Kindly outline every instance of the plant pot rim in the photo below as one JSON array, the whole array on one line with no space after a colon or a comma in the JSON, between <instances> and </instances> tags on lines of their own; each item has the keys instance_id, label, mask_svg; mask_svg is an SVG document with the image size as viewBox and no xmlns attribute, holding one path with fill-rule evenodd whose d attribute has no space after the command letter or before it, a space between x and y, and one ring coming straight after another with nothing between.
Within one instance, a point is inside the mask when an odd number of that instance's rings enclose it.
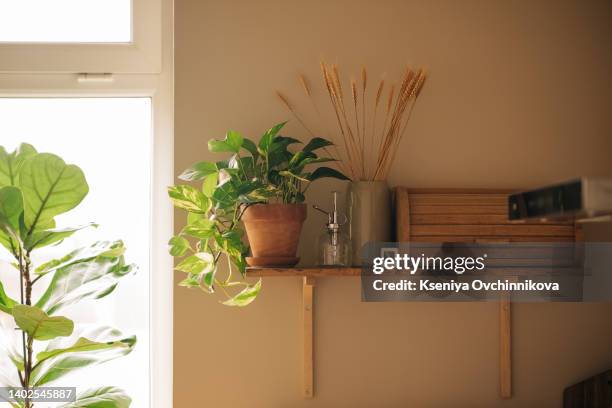
<instances>
[{"instance_id":1,"label":"plant pot rim","mask_svg":"<svg viewBox=\"0 0 612 408\"><path fill-rule=\"evenodd\" d=\"M308 205L305 203L257 203L255 204L249 205L248 209L249 208L262 207L294 207L298 206L302 207L306 207Z\"/></svg>"},{"instance_id":2,"label":"plant pot rim","mask_svg":"<svg viewBox=\"0 0 612 408\"><path fill-rule=\"evenodd\" d=\"M303 203L283 204L285 203L270 203L268 204L262 203L249 206L244 212L241 220L245 222L261 220L273 221L274 220L288 220L302 222L305 220L307 213L307 205Z\"/></svg>"}]
</instances>

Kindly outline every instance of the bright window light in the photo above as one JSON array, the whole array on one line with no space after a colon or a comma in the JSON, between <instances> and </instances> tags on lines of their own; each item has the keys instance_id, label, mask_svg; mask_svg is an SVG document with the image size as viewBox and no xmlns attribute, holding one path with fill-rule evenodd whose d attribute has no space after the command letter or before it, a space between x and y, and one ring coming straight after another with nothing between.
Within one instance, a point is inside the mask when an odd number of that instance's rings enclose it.
<instances>
[{"instance_id":1,"label":"bright window light","mask_svg":"<svg viewBox=\"0 0 612 408\"><path fill-rule=\"evenodd\" d=\"M125 43L132 41L132 9L131 0L0 0L0 42L31 42L54 43Z\"/></svg>"},{"instance_id":2,"label":"bright window light","mask_svg":"<svg viewBox=\"0 0 612 408\"><path fill-rule=\"evenodd\" d=\"M65 377L58 385L78 387L77 391L100 386L116 386L124 389L132 398L134 407L149 407L149 380L150 376L149 349L150 214L151 194L152 107L150 98L0 98L0 144L10 152L22 142L31 143L38 151L57 154L67 162L78 165L84 172L90 188L89 194L76 209L57 217L58 227L95 222L101 226L77 233L58 246L45 248L35 262L64 255L73 248L89 245L98 240L124 240L127 248L126 260L138 265L139 271L134 275L122 279L116 291L106 298L78 303L64 309L59 313L74 320L76 324L117 327L126 335L137 334L138 342L133 352L127 356L96 366L87 368ZM14 371L4 349L9 339L15 332L12 317L1 313L0 322L3 330L0 336L0 383L4 374ZM19 299L18 279L8 263L11 259L9 253L0 247L0 279L11 296ZM46 282L40 281L38 290L46 288Z\"/></svg>"}]
</instances>

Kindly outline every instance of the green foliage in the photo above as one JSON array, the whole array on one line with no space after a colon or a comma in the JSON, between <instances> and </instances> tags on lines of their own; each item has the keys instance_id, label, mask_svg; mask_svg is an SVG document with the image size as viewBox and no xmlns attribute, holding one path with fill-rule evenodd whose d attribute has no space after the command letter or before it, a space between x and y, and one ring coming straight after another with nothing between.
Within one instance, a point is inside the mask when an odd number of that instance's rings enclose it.
<instances>
[{"instance_id":1,"label":"green foliage","mask_svg":"<svg viewBox=\"0 0 612 408\"><path fill-rule=\"evenodd\" d=\"M18 149L11 153L7 153L4 147L0 146L0 187L7 186L13 186L17 184L19 178L19 174L24 161L33 156L37 155L37 152L33 146L24 143L20 145Z\"/></svg>"},{"instance_id":2,"label":"green foliage","mask_svg":"<svg viewBox=\"0 0 612 408\"><path fill-rule=\"evenodd\" d=\"M32 373L32 380L35 385L40 386L48 384L57 380L64 376L85 368L121 357L130 353L135 345L137 339L133 336L127 338L118 330L107 327L101 327L88 331L81 331L65 338L58 338L49 343L46 349L35 356L37 360Z\"/></svg>"},{"instance_id":3,"label":"green foliage","mask_svg":"<svg viewBox=\"0 0 612 408\"><path fill-rule=\"evenodd\" d=\"M122 390L115 387L102 387L100 388L88 390L78 395L76 401L63 405L58 408L126 408L130 406L131 402L131 398L125 394Z\"/></svg>"},{"instance_id":4,"label":"green foliage","mask_svg":"<svg viewBox=\"0 0 612 408\"><path fill-rule=\"evenodd\" d=\"M18 327L24 331L32 338L36 340L50 340L62 336L69 336L72 332L74 328L74 323L65 317L58 316L50 317L45 312L38 308L19 304L21 305L15 305L12 309L12 314Z\"/></svg>"},{"instance_id":5,"label":"green foliage","mask_svg":"<svg viewBox=\"0 0 612 408\"><path fill-rule=\"evenodd\" d=\"M93 298L97 299L107 296L115 289L120 279L134 270L134 265L126 264L123 255L125 248L122 241L114 242L98 242L87 248L83 248L73 252L65 257L58 265L41 270L37 270L37 273L45 274L53 270L53 276L46 290L35 304L49 313L54 313L61 308L74 303L84 298Z\"/></svg>"},{"instance_id":6,"label":"green foliage","mask_svg":"<svg viewBox=\"0 0 612 408\"><path fill-rule=\"evenodd\" d=\"M249 250L242 240L243 232L240 221L245 209L250 205L257 203L280 202L289 204L300 203L305 200L305 193L311 182L324 177L348 180L341 172L329 167L312 167L321 163L332 162L331 158L318 156L318 151L333 144L323 138L313 138L300 150L289 150L292 145L301 144L299 140L278 134L286 123L282 122L274 126L263 134L257 143L233 131L228 131L223 140L209 140L208 147L211 152L231 154L227 160L215 162L199 162L183 172L179 178L185 181L201 183L201 188L183 184L169 187L168 192L175 206L188 212L187 224L178 235L172 238L169 243L171 255L182 259L175 268L188 276L179 285L191 288L199 288L208 293L213 293L219 287L229 299L224 304L230 306L245 306L253 301L261 289L261 281L251 284L245 281L246 271L245 257ZM216 275L221 256L228 260L229 272L223 279ZM242 289L233 295L226 290L235 287ZM239 272L241 280L234 280L234 271Z\"/></svg>"},{"instance_id":7,"label":"green foliage","mask_svg":"<svg viewBox=\"0 0 612 408\"><path fill-rule=\"evenodd\" d=\"M124 260L125 247L122 241L96 243L73 251L58 259L54 259L37 266L32 261L33 254L41 248L58 243L82 229L97 226L92 223L75 227L56 227L55 217L76 207L87 195L89 188L82 171L75 165L66 164L60 157L46 153L38 153L31 145L22 144L16 151L9 153L0 145L0 243L14 258L14 265L19 273L14 276L20 280L21 293L19 302L8 295L0 281L0 311L12 315L16 325L24 333L22 348L24 355L13 354L9 356L18 371L21 386L28 387L52 383L68 373L127 354L133 349L137 338L124 336L116 330L104 327L86 332L76 330L73 322L66 317L53 315L62 308L85 298L99 299L113 292L121 279L136 269ZM121 390L111 387L103 387L80 395L77 401L63 407L127 408L132 401ZM209 199L196 189L194 193L186 187L178 193L185 200L178 202L190 211L201 208L203 215ZM48 284L38 299L32 299L33 287L44 282ZM35 341L49 342L46 349L33 356ZM29 408L34 405L30 400L14 405Z\"/></svg>"},{"instance_id":8,"label":"green foliage","mask_svg":"<svg viewBox=\"0 0 612 408\"><path fill-rule=\"evenodd\" d=\"M97 342L86 338L80 337L72 346L65 348L37 353L37 361L40 363L49 359L65 354L73 353L94 352L105 350L122 348L127 349L131 348L135 343L135 337L128 338L115 341Z\"/></svg>"},{"instance_id":9,"label":"green foliage","mask_svg":"<svg viewBox=\"0 0 612 408\"><path fill-rule=\"evenodd\" d=\"M0 283L0 311L1 311L8 314L12 314L12 309L17 303L16 301L11 298L7 295L1 282Z\"/></svg>"},{"instance_id":10,"label":"green foliage","mask_svg":"<svg viewBox=\"0 0 612 408\"><path fill-rule=\"evenodd\" d=\"M24 223L28 234L36 229L38 224L52 219L56 216L72 209L78 205L88 193L88 187L82 170L74 165L67 165L60 157L47 153L42 153L33 156L23 162L19 175L19 186L23 194L24 202Z\"/></svg>"},{"instance_id":11,"label":"green foliage","mask_svg":"<svg viewBox=\"0 0 612 408\"><path fill-rule=\"evenodd\" d=\"M225 305L230 306L245 306L251 303L257 296L261 289L261 279L259 279L256 284L248 286L235 296L222 303Z\"/></svg>"}]
</instances>

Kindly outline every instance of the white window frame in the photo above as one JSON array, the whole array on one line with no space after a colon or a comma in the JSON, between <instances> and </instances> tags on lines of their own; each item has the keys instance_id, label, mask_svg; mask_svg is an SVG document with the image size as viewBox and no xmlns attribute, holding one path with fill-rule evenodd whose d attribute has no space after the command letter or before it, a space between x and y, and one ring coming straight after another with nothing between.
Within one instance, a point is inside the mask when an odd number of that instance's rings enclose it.
<instances>
[{"instance_id":1,"label":"white window frame","mask_svg":"<svg viewBox=\"0 0 612 408\"><path fill-rule=\"evenodd\" d=\"M162 66L162 34L159 29L162 24L162 9L164 0L132 0L132 41L125 43L46 43L24 42L6 43L0 42L0 72L11 73L37 72L78 73L160 73Z\"/></svg>"},{"instance_id":2,"label":"white window frame","mask_svg":"<svg viewBox=\"0 0 612 408\"><path fill-rule=\"evenodd\" d=\"M85 71L97 73L104 72L109 75L100 76L84 77L81 70L61 73L37 73L36 69L27 69L10 73L0 73L0 97L150 97L152 101L153 135L152 167L150 283L150 331L150 408L170 408L173 403L173 281L173 261L167 250L167 241L173 233L173 209L165 189L174 182L174 143L173 130L174 126L173 31L173 0L153 0L151 4L158 2L162 5L160 24L154 29L159 35L161 56L159 74L124 74L95 69ZM35 45L43 49L40 55L33 56L31 61L40 60L36 63L40 69L45 65L44 56L48 55L44 45ZM26 52L15 49L15 55ZM0 46L0 62L4 50ZM84 59L91 54L84 52ZM134 0L135 5L142 0ZM24 49L32 49L24 44Z\"/></svg>"}]
</instances>

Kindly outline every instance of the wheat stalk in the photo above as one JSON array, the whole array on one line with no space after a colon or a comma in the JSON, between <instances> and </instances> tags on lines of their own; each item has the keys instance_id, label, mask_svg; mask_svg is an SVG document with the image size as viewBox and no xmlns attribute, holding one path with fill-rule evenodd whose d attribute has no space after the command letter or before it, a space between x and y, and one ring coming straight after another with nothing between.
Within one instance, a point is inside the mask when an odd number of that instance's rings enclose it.
<instances>
[{"instance_id":1,"label":"wheat stalk","mask_svg":"<svg viewBox=\"0 0 612 408\"><path fill-rule=\"evenodd\" d=\"M357 141L359 148L360 158L363 162L364 153L362 143L359 116L358 111L358 95L357 86L354 78L351 82L351 90L355 117L357 133ZM362 178L366 176L363 173L363 163L361 166L361 172Z\"/></svg>"},{"instance_id":2,"label":"wheat stalk","mask_svg":"<svg viewBox=\"0 0 612 408\"><path fill-rule=\"evenodd\" d=\"M376 94L372 123L372 129L371 133L369 137L370 141L370 151L372 155L374 152L374 147L376 136L376 120L378 108L384 88L385 83L384 79L381 79ZM369 173L367 174L368 178L370 178ZM372 159L372 166L374 163Z\"/></svg>"},{"instance_id":3,"label":"wheat stalk","mask_svg":"<svg viewBox=\"0 0 612 408\"><path fill-rule=\"evenodd\" d=\"M362 131L361 144L362 158L361 156L363 171L362 170L363 178L367 178L367 162L365 158L366 128L367 130L366 117L366 101L365 101L367 85L367 71L365 67L362 67L361 73L362 91L362 123Z\"/></svg>"},{"instance_id":4,"label":"wheat stalk","mask_svg":"<svg viewBox=\"0 0 612 408\"><path fill-rule=\"evenodd\" d=\"M324 62L320 62L321 69L325 85L337 120L337 123L343 138L345 154L348 158L348 166L350 169L351 179L355 179L356 175L354 168L355 163L352 157L352 151L350 145L350 141L344 127L341 117L340 106L340 97L338 96L334 82L327 67Z\"/></svg>"},{"instance_id":5,"label":"wheat stalk","mask_svg":"<svg viewBox=\"0 0 612 408\"><path fill-rule=\"evenodd\" d=\"M395 156L407 124L412 112L418 94L424 81L425 74L422 69L415 73L413 72L406 76L406 82L399 102L397 108L393 123L390 129L388 142L382 159L379 163L379 165L374 177L376 179L386 179L391 164L394 160ZM402 118L407 109L408 112L404 123L402 127Z\"/></svg>"},{"instance_id":6,"label":"wheat stalk","mask_svg":"<svg viewBox=\"0 0 612 408\"><path fill-rule=\"evenodd\" d=\"M359 151L359 146L355 138L350 122L346 113L346 109L344 103L343 92L339 74L337 66L333 63L331 75L333 80L332 83L336 92L336 99L344 124L346 130L347 138L349 141L349 149L351 156L351 161L354 161L356 165L359 164L359 159L361 155Z\"/></svg>"},{"instance_id":7,"label":"wheat stalk","mask_svg":"<svg viewBox=\"0 0 612 408\"><path fill-rule=\"evenodd\" d=\"M415 79L415 75L411 70L407 68L404 75L396 100L393 114L391 116L391 120L389 128L387 132L384 136L383 144L378 161L374 179L378 179L380 173L381 177L387 164L387 160L397 137L397 132L400 121L410 94L411 85Z\"/></svg>"},{"instance_id":8,"label":"wheat stalk","mask_svg":"<svg viewBox=\"0 0 612 408\"><path fill-rule=\"evenodd\" d=\"M384 141L387 139L385 137L387 129L387 124L389 120L390 116L391 108L394 98L395 84L392 84L388 95L386 107L386 112L381 135L378 146L378 152L375 173L378 168L383 152Z\"/></svg>"},{"instance_id":9,"label":"wheat stalk","mask_svg":"<svg viewBox=\"0 0 612 408\"><path fill-rule=\"evenodd\" d=\"M406 84L408 80L408 76L405 76L397 96L394 109L391 118L389 127L383 137L382 147L379 152L379 157L376 170L373 178L376 180L384 167L396 134L398 119L401 115L402 109L404 105L405 95L407 85Z\"/></svg>"},{"instance_id":10,"label":"wheat stalk","mask_svg":"<svg viewBox=\"0 0 612 408\"><path fill-rule=\"evenodd\" d=\"M298 114L291 103L289 101L280 91L276 91L277 96L280 100L292 114L295 118L310 135L314 137L314 134L310 129L304 122Z\"/></svg>"},{"instance_id":11,"label":"wheat stalk","mask_svg":"<svg viewBox=\"0 0 612 408\"><path fill-rule=\"evenodd\" d=\"M328 65L322 60L320 64L324 87L329 98L341 138L341 142L336 144L334 138L330 138L334 143L334 154L328 153L330 157L343 159L338 166L346 166L345 174L349 175L352 180L385 180L395 159L399 145L407 131L407 127L417 100L422 90L427 75L423 69L414 70L409 67L405 67L398 85L391 84L385 96L385 80L381 79L375 92L367 93L368 75L366 68L362 66L360 80L350 79L350 102L353 112L347 112L340 73L337 64ZM321 119L321 113L317 107L311 85L303 74L298 74L299 83L305 95L309 100L319 119ZM301 125L312 134L294 107L285 96L277 92L279 98ZM384 118L381 129L377 124L378 111L384 109ZM373 109L368 111L368 94L373 100Z\"/></svg>"},{"instance_id":12,"label":"wheat stalk","mask_svg":"<svg viewBox=\"0 0 612 408\"><path fill-rule=\"evenodd\" d=\"M312 97L312 95L310 87L308 83L308 82L303 74L299 74L298 77L303 89L304 89L305 94L309 97Z\"/></svg>"},{"instance_id":13,"label":"wheat stalk","mask_svg":"<svg viewBox=\"0 0 612 408\"><path fill-rule=\"evenodd\" d=\"M327 131L324 131L325 136L333 142L331 148L334 153L330 152L325 146L323 149L329 156L337 160L338 160L338 164L341 168L343 172L348 173L343 155L338 147L337 139L335 135ZM298 78L299 82L305 94L309 100L313 109L316 113L319 120L319 122L323 123L322 117L313 97L310 84L305 75L299 73Z\"/></svg>"},{"instance_id":14,"label":"wheat stalk","mask_svg":"<svg viewBox=\"0 0 612 408\"><path fill-rule=\"evenodd\" d=\"M321 118L321 114L316 104L312 93L310 84L306 77L302 74L300 73L298 76L299 81L305 94L309 100L313 109L315 112L319 120L322 121Z\"/></svg>"},{"instance_id":15,"label":"wheat stalk","mask_svg":"<svg viewBox=\"0 0 612 408\"><path fill-rule=\"evenodd\" d=\"M406 117L402 126L396 141L392 149L391 157L388 161L387 165L382 174L382 179L386 178L390 169L390 165L394 160L398 150L400 142L404 135L418 97L426 79L426 74L422 69L418 75L415 83L410 95L411 100Z\"/></svg>"}]
</instances>

